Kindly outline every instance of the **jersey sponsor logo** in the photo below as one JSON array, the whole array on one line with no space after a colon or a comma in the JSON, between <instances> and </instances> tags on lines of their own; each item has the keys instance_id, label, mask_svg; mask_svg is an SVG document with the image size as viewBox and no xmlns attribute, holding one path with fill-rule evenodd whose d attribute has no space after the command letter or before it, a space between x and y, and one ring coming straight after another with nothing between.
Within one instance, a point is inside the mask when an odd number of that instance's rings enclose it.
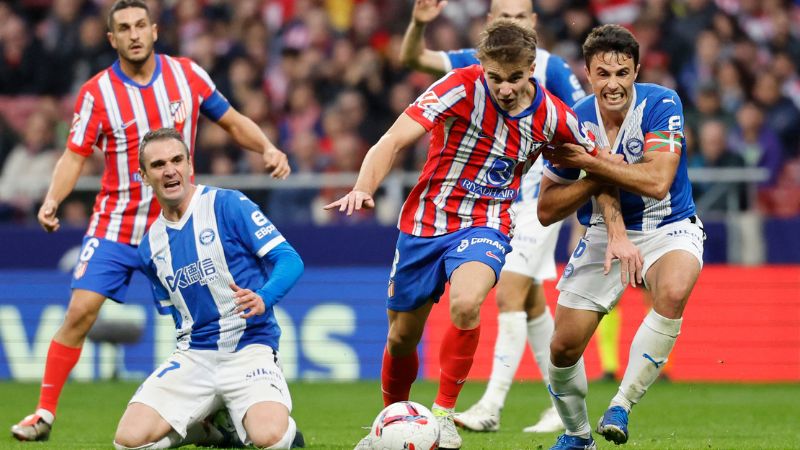
<instances>
[{"instance_id":1,"label":"jersey sponsor logo","mask_svg":"<svg viewBox=\"0 0 800 450\"><path fill-rule=\"evenodd\" d=\"M515 166L515 162L509 158L502 157L497 159L493 162L491 167L486 174L486 179L491 186L498 187L505 187L511 182L513 175L513 170Z\"/></svg>"},{"instance_id":2,"label":"jersey sponsor logo","mask_svg":"<svg viewBox=\"0 0 800 450\"><path fill-rule=\"evenodd\" d=\"M275 226L271 224L271 225L263 227L262 227L255 232L255 235L257 239L261 239L275 231L276 227Z\"/></svg>"},{"instance_id":3,"label":"jersey sponsor logo","mask_svg":"<svg viewBox=\"0 0 800 450\"><path fill-rule=\"evenodd\" d=\"M625 145L626 151L633 155L637 155L641 153L643 149L643 143L640 139L636 138L632 138L627 141Z\"/></svg>"},{"instance_id":4,"label":"jersey sponsor logo","mask_svg":"<svg viewBox=\"0 0 800 450\"><path fill-rule=\"evenodd\" d=\"M457 249L457 252L462 252L470 245L468 240L464 239L462 239Z\"/></svg>"},{"instance_id":5,"label":"jersey sponsor logo","mask_svg":"<svg viewBox=\"0 0 800 450\"><path fill-rule=\"evenodd\" d=\"M170 115L172 116L174 123L178 124L182 124L187 118L186 111L183 100L178 100L176 101L170 102L169 107Z\"/></svg>"},{"instance_id":6,"label":"jersey sponsor logo","mask_svg":"<svg viewBox=\"0 0 800 450\"><path fill-rule=\"evenodd\" d=\"M507 200L513 200L517 195L517 189L507 188L501 188L484 186L470 180L462 179L461 182L461 186L465 189L475 194L485 197L489 197Z\"/></svg>"},{"instance_id":7,"label":"jersey sponsor logo","mask_svg":"<svg viewBox=\"0 0 800 450\"><path fill-rule=\"evenodd\" d=\"M216 236L214 231L210 228L206 228L200 232L199 238L199 242L203 245L209 245L214 241Z\"/></svg>"},{"instance_id":8,"label":"jersey sponsor logo","mask_svg":"<svg viewBox=\"0 0 800 450\"><path fill-rule=\"evenodd\" d=\"M182 267L177 270L174 275L168 275L165 279L171 292L175 292L179 288L186 288L196 283L198 283L203 286L217 279L219 275L212 258L206 258Z\"/></svg>"}]
</instances>

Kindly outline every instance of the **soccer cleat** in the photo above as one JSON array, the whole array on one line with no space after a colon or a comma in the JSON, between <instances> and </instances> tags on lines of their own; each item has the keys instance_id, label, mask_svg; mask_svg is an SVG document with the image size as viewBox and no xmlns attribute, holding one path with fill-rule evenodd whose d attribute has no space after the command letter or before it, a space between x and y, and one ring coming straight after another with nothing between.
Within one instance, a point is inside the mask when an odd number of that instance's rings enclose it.
<instances>
[{"instance_id":1,"label":"soccer cleat","mask_svg":"<svg viewBox=\"0 0 800 450\"><path fill-rule=\"evenodd\" d=\"M457 450L461 448L462 443L462 439L458 433L455 425L452 411L440 408L434 407L430 409L439 425L440 430L439 449L442 450Z\"/></svg>"},{"instance_id":2,"label":"soccer cleat","mask_svg":"<svg viewBox=\"0 0 800 450\"><path fill-rule=\"evenodd\" d=\"M577 436L562 434L557 438L557 442L549 450L596 450L597 448L596 444L592 437L584 438Z\"/></svg>"},{"instance_id":3,"label":"soccer cleat","mask_svg":"<svg viewBox=\"0 0 800 450\"><path fill-rule=\"evenodd\" d=\"M564 430L564 425L557 411L553 405L542 413L539 420L536 424L527 427L523 429L523 432L530 433L549 433Z\"/></svg>"},{"instance_id":4,"label":"soccer cleat","mask_svg":"<svg viewBox=\"0 0 800 450\"><path fill-rule=\"evenodd\" d=\"M297 430L294 438L292 442L290 447L291 449L298 448L305 448L305 442L304 437L301 431Z\"/></svg>"},{"instance_id":5,"label":"soccer cleat","mask_svg":"<svg viewBox=\"0 0 800 450\"><path fill-rule=\"evenodd\" d=\"M203 421L203 425L209 437L209 441L207 445L195 444L199 446L204 446L226 448L243 448L245 447L239 438L237 431L227 408L222 408L214 413Z\"/></svg>"},{"instance_id":6,"label":"soccer cleat","mask_svg":"<svg viewBox=\"0 0 800 450\"><path fill-rule=\"evenodd\" d=\"M490 407L480 402L478 402L462 413L457 413L453 416L453 420L456 425L469 430L481 432L491 432L498 431L499 427L500 411Z\"/></svg>"},{"instance_id":7,"label":"soccer cleat","mask_svg":"<svg viewBox=\"0 0 800 450\"><path fill-rule=\"evenodd\" d=\"M21 421L11 427L11 433L18 441L44 441L48 440L52 428L52 424L47 422L43 417L38 414L33 414L27 416Z\"/></svg>"},{"instance_id":8,"label":"soccer cleat","mask_svg":"<svg viewBox=\"0 0 800 450\"><path fill-rule=\"evenodd\" d=\"M629 437L628 430L628 412L620 406L613 406L608 409L598 422L596 432L604 436L606 440L611 441L618 445L626 443Z\"/></svg>"}]
</instances>

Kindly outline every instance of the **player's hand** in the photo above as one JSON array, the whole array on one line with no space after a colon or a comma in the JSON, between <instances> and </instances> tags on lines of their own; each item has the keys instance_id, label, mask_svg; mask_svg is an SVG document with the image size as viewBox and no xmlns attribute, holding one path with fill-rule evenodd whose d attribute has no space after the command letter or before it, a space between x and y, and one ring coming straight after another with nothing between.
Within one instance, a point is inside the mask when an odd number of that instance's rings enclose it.
<instances>
[{"instance_id":1,"label":"player's hand","mask_svg":"<svg viewBox=\"0 0 800 450\"><path fill-rule=\"evenodd\" d=\"M237 306L235 311L241 318L246 319L252 316L264 314L266 310L264 302L261 296L249 289L243 289L239 287L234 283L231 283L230 286L234 293L235 302Z\"/></svg>"},{"instance_id":2,"label":"player's hand","mask_svg":"<svg viewBox=\"0 0 800 450\"><path fill-rule=\"evenodd\" d=\"M362 209L372 209L375 205L374 200L371 195L363 191L353 190L343 197L336 201L324 206L324 210L331 210L338 207L339 212L345 212L349 216L355 211Z\"/></svg>"},{"instance_id":3,"label":"player's hand","mask_svg":"<svg viewBox=\"0 0 800 450\"><path fill-rule=\"evenodd\" d=\"M58 205L54 200L45 200L45 201L40 208L37 217L39 222L46 232L53 232L58 230L60 226L59 220L56 216Z\"/></svg>"},{"instance_id":4,"label":"player's hand","mask_svg":"<svg viewBox=\"0 0 800 450\"><path fill-rule=\"evenodd\" d=\"M557 167L562 168L584 168L592 157L582 145L572 144L565 143L557 146L547 146L542 152L543 157L548 160Z\"/></svg>"},{"instance_id":5,"label":"player's hand","mask_svg":"<svg viewBox=\"0 0 800 450\"><path fill-rule=\"evenodd\" d=\"M616 165L627 164L624 158L624 154L614 153L611 152L610 148L601 148L597 153L595 157L602 160Z\"/></svg>"},{"instance_id":6,"label":"player's hand","mask_svg":"<svg viewBox=\"0 0 800 450\"><path fill-rule=\"evenodd\" d=\"M628 285L637 286L637 281L640 285L644 283L642 279L643 258L639 249L626 237L621 238L610 239L607 247L604 264L604 274L607 275L610 271L613 259L618 259L620 262L620 280L623 285Z\"/></svg>"},{"instance_id":7,"label":"player's hand","mask_svg":"<svg viewBox=\"0 0 800 450\"><path fill-rule=\"evenodd\" d=\"M425 24L429 23L439 16L439 15L448 2L445 0L415 0L412 15L414 21L420 24Z\"/></svg>"},{"instance_id":8,"label":"player's hand","mask_svg":"<svg viewBox=\"0 0 800 450\"><path fill-rule=\"evenodd\" d=\"M274 178L283 180L287 178L291 172L291 169L289 165L287 155L279 149L273 147L263 152L262 158L266 169L271 175Z\"/></svg>"}]
</instances>

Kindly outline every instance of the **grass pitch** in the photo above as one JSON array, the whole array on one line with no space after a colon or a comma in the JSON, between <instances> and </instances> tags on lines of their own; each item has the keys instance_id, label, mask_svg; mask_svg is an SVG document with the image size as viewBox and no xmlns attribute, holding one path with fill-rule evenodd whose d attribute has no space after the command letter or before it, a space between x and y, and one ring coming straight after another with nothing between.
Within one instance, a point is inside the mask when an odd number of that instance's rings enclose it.
<instances>
[{"instance_id":1,"label":"grass pitch","mask_svg":"<svg viewBox=\"0 0 800 450\"><path fill-rule=\"evenodd\" d=\"M658 383L648 393L643 402L634 409L630 425L631 439L622 449L800 449L800 384L755 385ZM378 382L336 383L319 382L290 384L294 403L294 416L305 436L308 449L351 449L365 433L381 406L380 391ZM18 443L6 432L0 439L1 449L110 449L116 425L137 384L125 382L102 382L90 384L72 383L65 388L57 422L50 440L44 443ZM541 383L517 383L512 388L502 416L500 432L494 433L462 433L465 449L548 449L555 441L557 434L524 434L520 429L535 422L549 401ZM37 384L0 383L0 425L7 428L32 410L38 393ZM616 389L615 383L591 383L588 401L592 426L597 421ZM479 398L485 387L484 383L471 382L465 386L458 405L462 411ZM411 399L429 405L435 396L436 386L432 383L415 383ZM614 444L598 439L598 448L614 448Z\"/></svg>"}]
</instances>

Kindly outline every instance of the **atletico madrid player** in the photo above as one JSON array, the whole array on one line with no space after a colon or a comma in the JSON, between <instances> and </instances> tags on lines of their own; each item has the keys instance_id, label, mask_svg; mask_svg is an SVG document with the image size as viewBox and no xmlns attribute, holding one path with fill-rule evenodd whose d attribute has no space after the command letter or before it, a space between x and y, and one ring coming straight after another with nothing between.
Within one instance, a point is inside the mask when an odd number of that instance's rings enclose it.
<instances>
[{"instance_id":1,"label":"atletico madrid player","mask_svg":"<svg viewBox=\"0 0 800 450\"><path fill-rule=\"evenodd\" d=\"M354 189L344 197L326 206L351 213L355 210L374 207L373 194L392 166L396 153L411 145L429 131L433 134L426 162L419 179L403 206L399 222L400 231L390 278L388 301L389 331L382 366L382 390L385 405L407 399L419 366L416 348L429 313L444 291L446 281L450 282L450 326L446 332L440 351L441 372L439 390L432 410L440 425L440 448L460 448L462 441L453 423L453 408L472 364L479 337L479 309L486 295L496 282L510 247L508 238L513 223L509 208L517 193L526 163L535 161L544 146L553 143L581 143L594 154L594 145L580 134L576 116L564 103L541 86L533 77L536 46L536 33L507 20L497 20L483 33L477 54L480 64L454 70L433 85L405 110L382 138L368 151ZM369 436L358 447L370 447Z\"/></svg>"},{"instance_id":2,"label":"atletico madrid player","mask_svg":"<svg viewBox=\"0 0 800 450\"><path fill-rule=\"evenodd\" d=\"M148 131L171 126L179 130L193 156L198 119L200 112L223 127L240 146L262 154L266 168L274 177L284 179L290 172L286 155L273 145L254 122L237 112L218 91L206 72L191 60L156 54L153 49L158 29L152 20L146 3L141 0L119 0L111 7L108 18L108 40L118 53L119 60L84 83L78 95L66 150L56 165L49 190L38 214L38 220L47 232L59 229L58 206L73 189L87 158L96 150L102 152L106 163L101 186L71 285L72 294L64 322L51 341L42 382L39 403L36 411L11 428L13 436L22 441L47 440L53 423L60 393L72 369L78 361L85 338L106 298L120 302L124 301L132 272L138 268L137 247L148 227L156 218L161 208L153 200L152 189L142 184L138 172L138 144Z\"/></svg>"}]
</instances>

